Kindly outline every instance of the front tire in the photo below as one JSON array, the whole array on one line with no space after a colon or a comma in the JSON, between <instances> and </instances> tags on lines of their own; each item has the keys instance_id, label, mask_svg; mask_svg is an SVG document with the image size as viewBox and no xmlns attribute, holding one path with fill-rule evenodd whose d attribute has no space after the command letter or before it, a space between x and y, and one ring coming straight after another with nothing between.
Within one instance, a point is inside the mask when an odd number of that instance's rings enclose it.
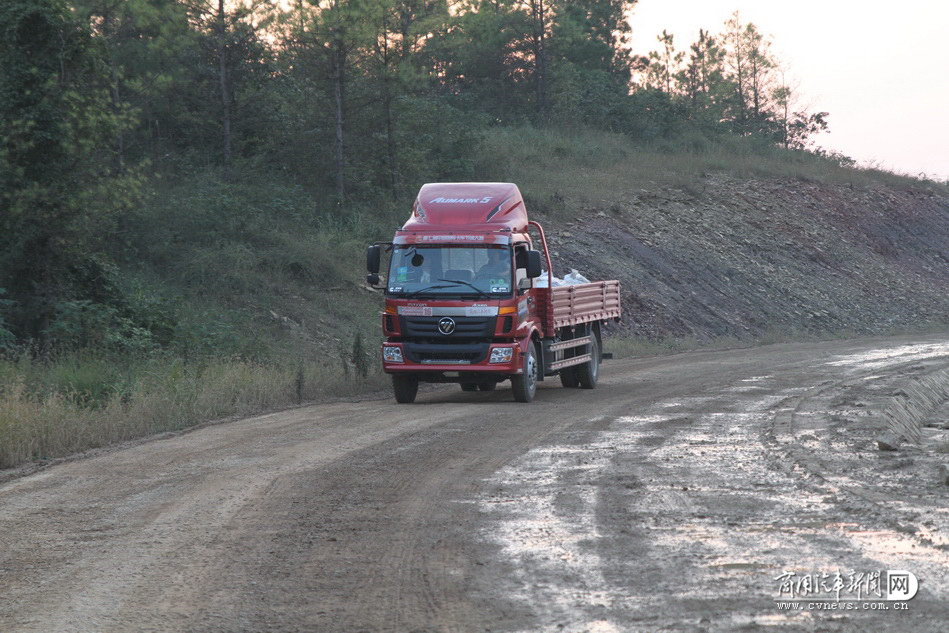
<instances>
[{"instance_id":1,"label":"front tire","mask_svg":"<svg viewBox=\"0 0 949 633\"><path fill-rule=\"evenodd\" d=\"M401 404L406 404L414 402L417 394L419 383L418 379L413 376L407 376L392 374L392 380L393 390L396 401Z\"/></svg>"},{"instance_id":2,"label":"front tire","mask_svg":"<svg viewBox=\"0 0 949 633\"><path fill-rule=\"evenodd\" d=\"M518 402L528 403L532 401L536 392L537 386L538 367L537 356L534 343L529 343L524 362L524 368L523 373L512 376L511 380L514 399Z\"/></svg>"}]
</instances>

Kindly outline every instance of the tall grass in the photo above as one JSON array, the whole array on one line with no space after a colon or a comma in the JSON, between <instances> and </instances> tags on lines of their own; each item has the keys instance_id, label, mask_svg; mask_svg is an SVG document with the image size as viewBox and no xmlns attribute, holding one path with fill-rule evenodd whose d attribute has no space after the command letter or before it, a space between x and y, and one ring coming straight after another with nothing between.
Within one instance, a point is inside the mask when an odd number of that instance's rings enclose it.
<instances>
[{"instance_id":1,"label":"tall grass","mask_svg":"<svg viewBox=\"0 0 949 633\"><path fill-rule=\"evenodd\" d=\"M90 344L82 335L59 343L53 358L39 363L30 353L0 360L0 468L57 457L159 432L178 430L217 418L249 415L303 402L383 388L386 381L373 362L365 378L356 371L373 354L364 350L355 363L352 348L357 336L370 350L381 337L378 322L380 295L363 290L365 244L390 235L396 217L407 217L412 204L361 200L343 209L324 206L289 178L246 170L232 179L211 169L155 182L156 192L130 219L130 243L112 254L122 269L116 280L130 306L140 293L148 305L136 314L164 323L166 332L141 351ZM107 340L112 324L101 319L99 340Z\"/></svg>"},{"instance_id":2,"label":"tall grass","mask_svg":"<svg viewBox=\"0 0 949 633\"><path fill-rule=\"evenodd\" d=\"M384 375L375 372L363 379L337 365L313 362L283 366L236 359L221 359L188 364L176 359L159 359L119 370L95 359L68 358L40 367L26 359L0 362L3 383L0 392L0 468L9 468L26 462L58 457L160 432L178 430L209 420L231 416L242 416L334 395L348 395L384 386Z\"/></svg>"}]
</instances>

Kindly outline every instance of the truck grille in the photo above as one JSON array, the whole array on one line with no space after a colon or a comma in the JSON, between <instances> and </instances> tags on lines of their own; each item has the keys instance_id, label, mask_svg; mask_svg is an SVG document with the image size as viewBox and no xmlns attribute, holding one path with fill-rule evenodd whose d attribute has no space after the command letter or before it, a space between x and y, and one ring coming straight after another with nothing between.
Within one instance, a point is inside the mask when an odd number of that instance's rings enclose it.
<instances>
[{"instance_id":1,"label":"truck grille","mask_svg":"<svg viewBox=\"0 0 949 633\"><path fill-rule=\"evenodd\" d=\"M452 317L455 323L455 331L449 335L443 335L438 330L438 322L443 317L410 317L400 316L402 337L430 339L434 341L447 341L462 338L490 338L494 337L497 317Z\"/></svg>"},{"instance_id":2,"label":"truck grille","mask_svg":"<svg viewBox=\"0 0 949 633\"><path fill-rule=\"evenodd\" d=\"M476 364L486 359L489 343L474 343L452 344L404 342L403 347L408 360L412 362L426 364Z\"/></svg>"}]
</instances>

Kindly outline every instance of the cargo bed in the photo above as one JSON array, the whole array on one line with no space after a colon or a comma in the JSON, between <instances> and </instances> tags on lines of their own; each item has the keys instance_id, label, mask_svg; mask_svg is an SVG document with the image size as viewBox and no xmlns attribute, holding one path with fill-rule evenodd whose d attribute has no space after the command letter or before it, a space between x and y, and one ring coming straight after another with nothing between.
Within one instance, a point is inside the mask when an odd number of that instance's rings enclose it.
<instances>
[{"instance_id":1,"label":"cargo bed","mask_svg":"<svg viewBox=\"0 0 949 633\"><path fill-rule=\"evenodd\" d=\"M590 322L618 318L621 313L619 283L616 279L589 283L534 289L538 294L538 313L543 316L546 330L551 332L558 328L577 325Z\"/></svg>"}]
</instances>

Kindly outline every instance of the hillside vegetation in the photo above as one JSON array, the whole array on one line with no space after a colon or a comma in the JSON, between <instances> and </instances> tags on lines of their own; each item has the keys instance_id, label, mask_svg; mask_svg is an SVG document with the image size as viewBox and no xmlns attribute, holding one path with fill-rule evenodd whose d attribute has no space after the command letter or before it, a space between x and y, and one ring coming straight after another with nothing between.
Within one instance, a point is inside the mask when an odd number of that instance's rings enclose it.
<instances>
[{"instance_id":1,"label":"hillside vegetation","mask_svg":"<svg viewBox=\"0 0 949 633\"><path fill-rule=\"evenodd\" d=\"M525 128L489 132L475 160L478 179L505 179L520 183L532 214L546 224L560 275L575 267L591 278L620 278L624 291L624 320L615 328L612 349L624 353L812 337L883 333L949 326L949 194L940 186L868 172L760 157L664 153L635 148L620 136L597 132L562 134ZM313 200L289 178L252 171L235 183L212 172L160 184L160 190L138 212L136 222L148 239L131 242L138 257L111 272L144 315L167 324L169 343L163 348L110 347L109 341L45 359L21 351L0 362L5 395L0 402L0 465L9 466L218 418L384 387L376 356L381 297L364 285L365 244L388 236L408 216L409 199L363 215L312 215ZM88 305L76 324L96 337L99 315Z\"/></svg>"},{"instance_id":2,"label":"hillside vegetation","mask_svg":"<svg viewBox=\"0 0 949 633\"><path fill-rule=\"evenodd\" d=\"M809 138L826 127L826 113L797 111L758 28L732 18L721 35L702 34L685 59L666 37L647 59L625 54L627 2L477 2L449 11L447 2L344 2L301 4L281 15L268 3L224 4L174 1L14 0L0 7L0 205L0 468L209 420L382 387L377 357L379 294L363 285L365 244L389 237L407 216L417 187L426 181L497 180L519 183L531 214L547 225L559 266L623 281L625 314L614 347L639 351L798 337L880 332L947 325L949 198L945 185L853 168L852 161L814 148ZM755 59L755 86L737 80L736 65Z\"/></svg>"}]
</instances>

